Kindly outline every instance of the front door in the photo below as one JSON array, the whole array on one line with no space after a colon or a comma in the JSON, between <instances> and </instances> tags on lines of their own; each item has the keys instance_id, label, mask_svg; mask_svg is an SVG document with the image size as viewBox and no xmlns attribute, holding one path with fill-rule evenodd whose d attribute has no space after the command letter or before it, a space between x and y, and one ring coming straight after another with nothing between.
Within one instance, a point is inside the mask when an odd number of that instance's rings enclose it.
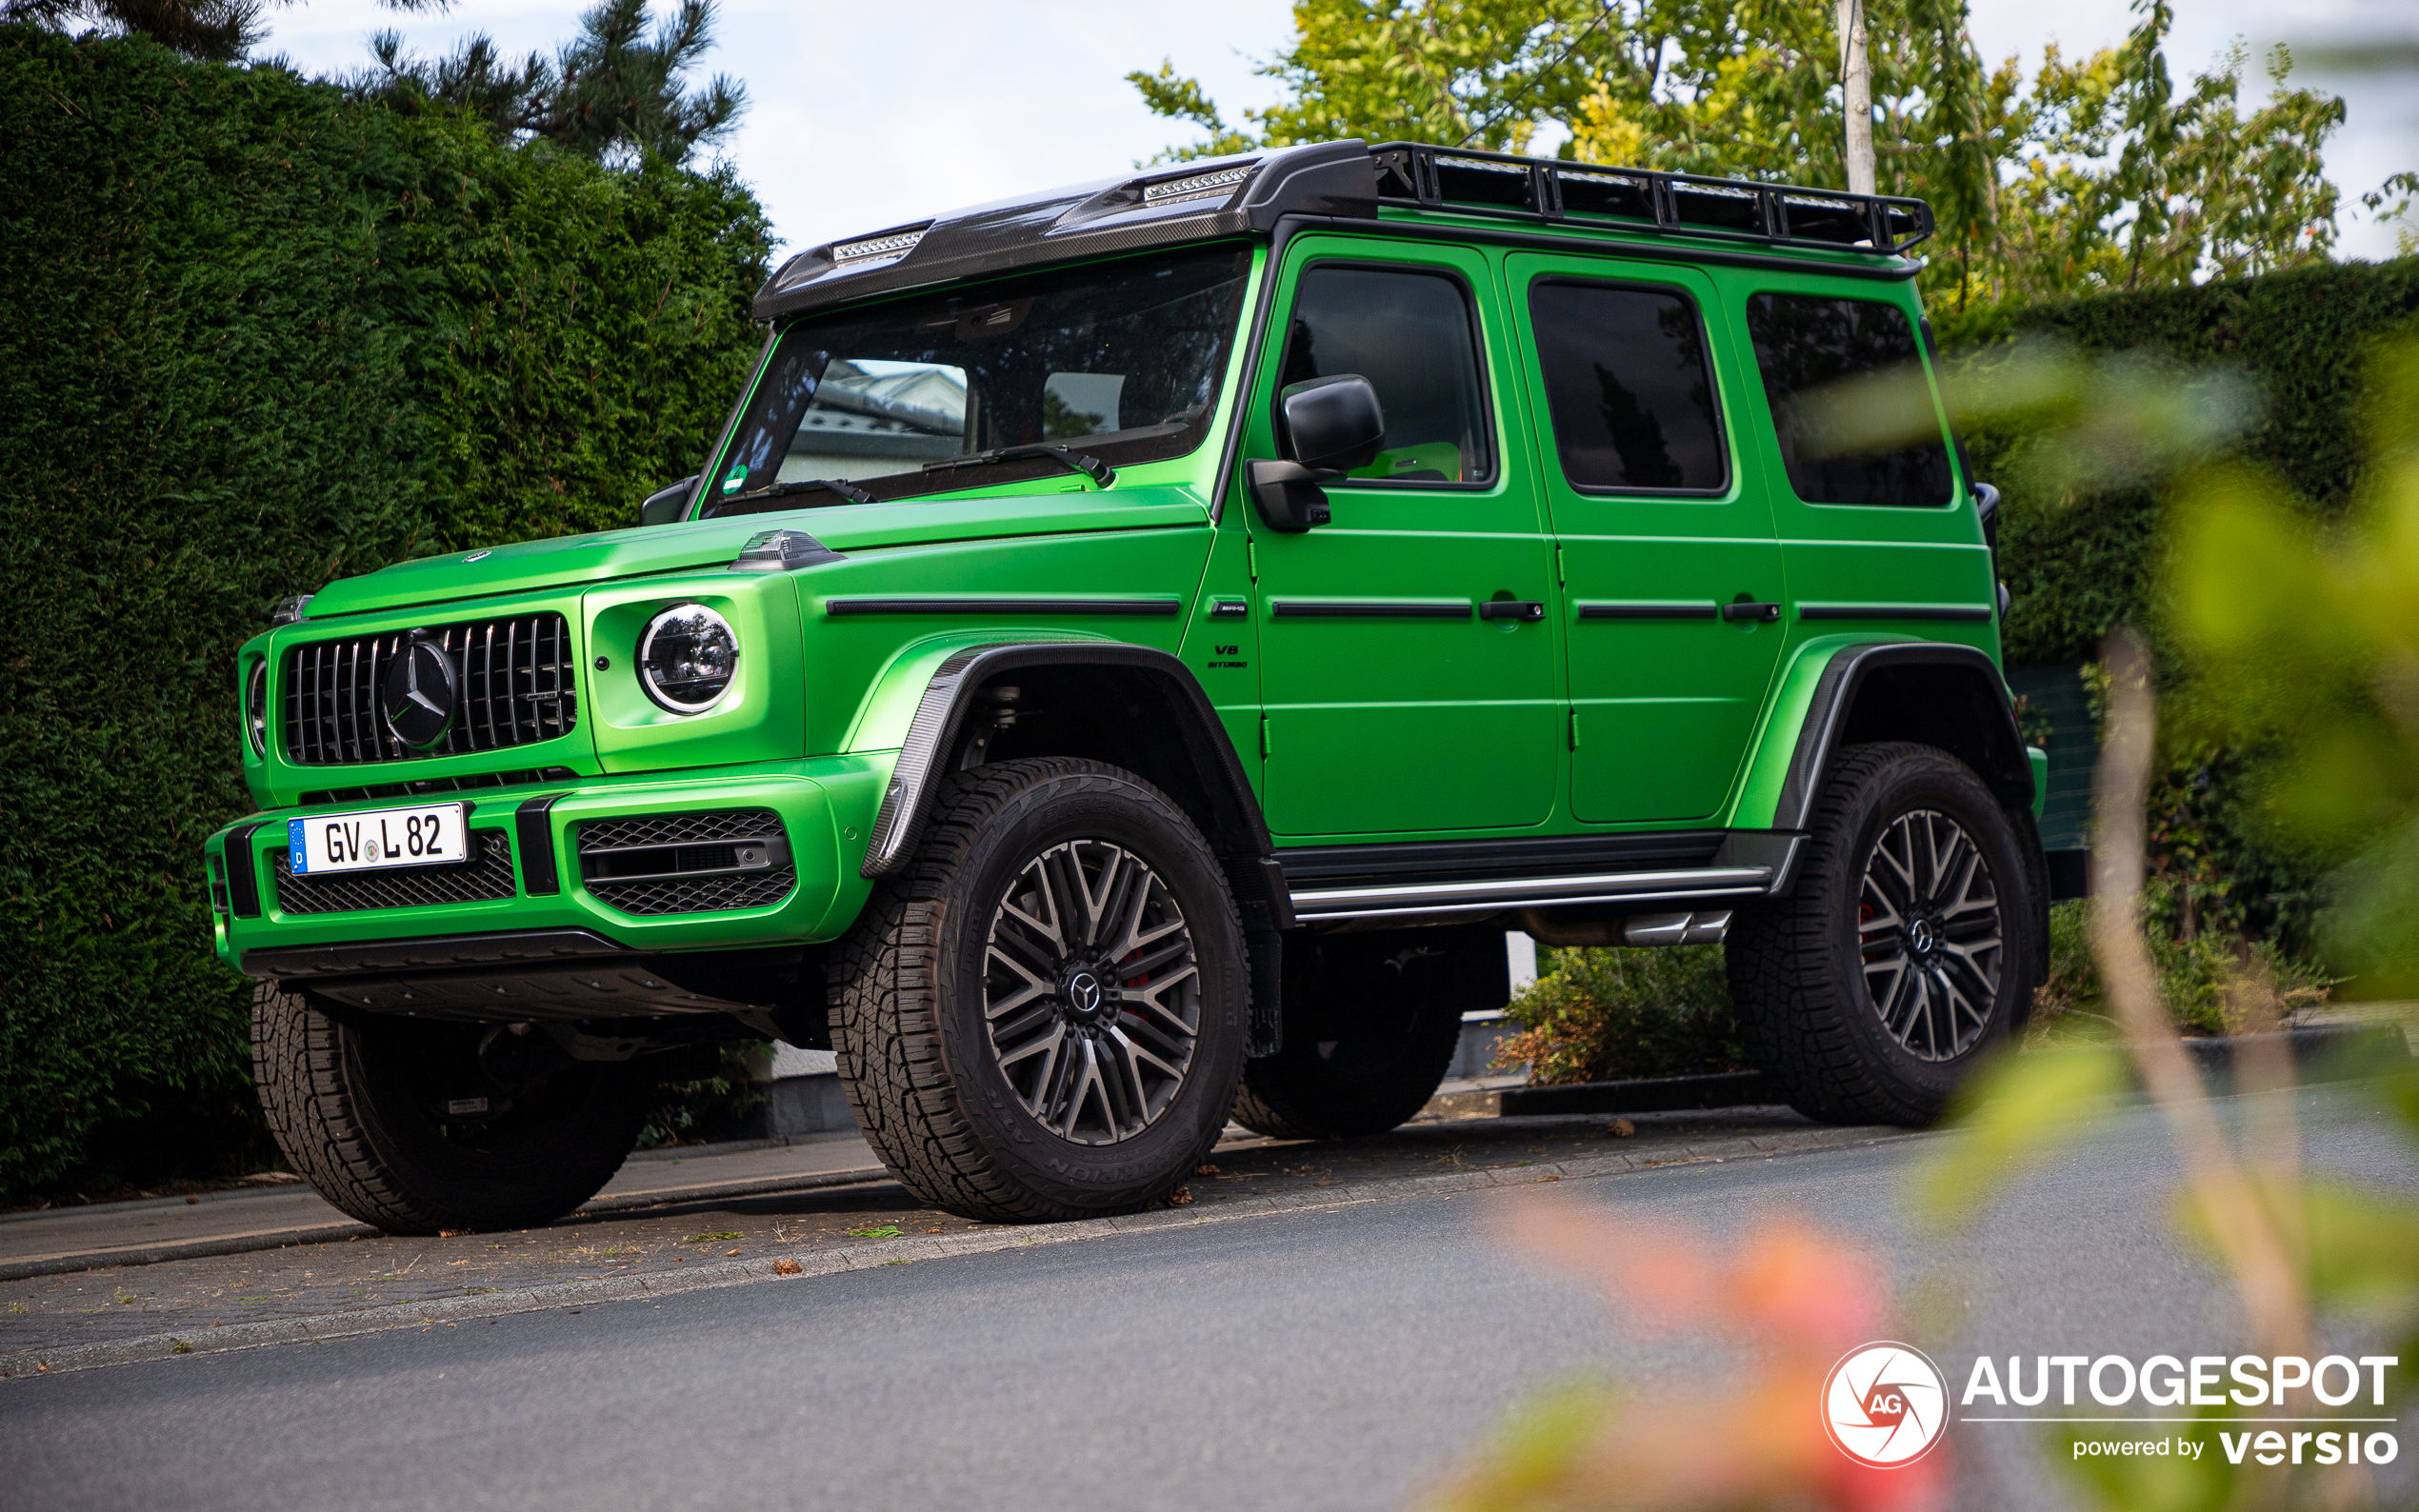
<instances>
[{"instance_id":1,"label":"front door","mask_svg":"<svg viewBox=\"0 0 2419 1512\"><path fill-rule=\"evenodd\" d=\"M1486 255L1470 249L1320 236L1294 244L1253 400L1245 457L1276 457L1274 408L1284 387L1318 377L1357 372L1375 387L1387 423L1384 449L1372 465L1329 487L1332 522L1300 534L1272 533L1254 519L1266 746L1264 806L1273 832L1299 839L1515 827L1542 823L1553 808L1563 731L1551 626L1512 606L1549 602L1551 566L1524 448L1506 446L1499 407L1519 397L1493 393L1489 375L1507 370L1503 312Z\"/></svg>"},{"instance_id":2,"label":"front door","mask_svg":"<svg viewBox=\"0 0 2419 1512\"><path fill-rule=\"evenodd\" d=\"M1765 490L1742 472L1728 395L1716 378L1710 324L1725 321L1709 280L1690 269L1592 257L1517 253L1507 258L1507 288L1521 323L1542 485L1561 554L1572 724L1572 814L1585 822L1689 822L1713 817L1734 783L1784 640L1782 557Z\"/></svg>"}]
</instances>

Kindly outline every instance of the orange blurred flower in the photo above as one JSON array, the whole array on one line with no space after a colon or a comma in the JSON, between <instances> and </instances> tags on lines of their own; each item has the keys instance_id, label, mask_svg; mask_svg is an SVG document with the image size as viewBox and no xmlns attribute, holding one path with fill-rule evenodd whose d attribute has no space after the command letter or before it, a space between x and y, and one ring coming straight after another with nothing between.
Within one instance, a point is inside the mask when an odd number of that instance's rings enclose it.
<instances>
[{"instance_id":1,"label":"orange blurred flower","mask_svg":"<svg viewBox=\"0 0 2419 1512\"><path fill-rule=\"evenodd\" d=\"M1896 1469L1875 1469L1849 1459L1830 1442L1823 1422L1823 1387L1833 1363L1854 1346L1888 1335L1887 1263L1800 1222L1767 1222L1717 1245L1693 1230L1673 1225L1616 1223L1540 1201L1517 1209L1508 1228L1512 1244L1590 1281L1642 1332L1723 1335L1749 1346L1749 1363L1708 1384L1658 1391L1649 1399L1605 1386L1569 1386L1524 1406L1495 1442L1445 1485L1429 1502L1435 1512L1575 1512L1582 1508L1698 1509L1813 1508L1833 1512L1926 1512L1948 1497L1948 1462L1941 1449Z\"/></svg>"}]
</instances>

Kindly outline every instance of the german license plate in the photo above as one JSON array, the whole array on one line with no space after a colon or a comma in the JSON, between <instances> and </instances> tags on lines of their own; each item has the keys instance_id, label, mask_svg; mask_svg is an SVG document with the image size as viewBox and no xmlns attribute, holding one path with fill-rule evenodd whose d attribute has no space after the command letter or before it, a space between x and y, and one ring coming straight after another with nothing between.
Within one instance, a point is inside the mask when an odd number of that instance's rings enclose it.
<instances>
[{"instance_id":1,"label":"german license plate","mask_svg":"<svg viewBox=\"0 0 2419 1512\"><path fill-rule=\"evenodd\" d=\"M289 821L290 866L294 875L310 875L460 863L470 859L465 804L457 802L327 815Z\"/></svg>"}]
</instances>

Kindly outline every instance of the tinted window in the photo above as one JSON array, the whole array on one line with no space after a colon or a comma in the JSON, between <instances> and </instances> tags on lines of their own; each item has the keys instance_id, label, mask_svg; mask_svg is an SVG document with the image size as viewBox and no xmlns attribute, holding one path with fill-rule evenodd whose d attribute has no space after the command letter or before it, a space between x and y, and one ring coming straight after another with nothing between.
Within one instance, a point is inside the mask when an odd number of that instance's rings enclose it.
<instances>
[{"instance_id":1,"label":"tinted window","mask_svg":"<svg viewBox=\"0 0 2419 1512\"><path fill-rule=\"evenodd\" d=\"M1949 502L1952 484L1948 452L1918 360L1915 331L1899 307L1875 301L1761 293L1749 300L1748 322L1788 474L1797 497L1809 503L1932 507Z\"/></svg>"},{"instance_id":2,"label":"tinted window","mask_svg":"<svg viewBox=\"0 0 2419 1512\"><path fill-rule=\"evenodd\" d=\"M1331 267L1311 269L1299 285L1280 381L1281 387L1334 374L1359 374L1372 383L1387 425L1383 449L1372 464L1350 476L1414 482L1462 482L1481 480L1489 472L1472 316L1462 285L1436 274Z\"/></svg>"},{"instance_id":3,"label":"tinted window","mask_svg":"<svg viewBox=\"0 0 2419 1512\"><path fill-rule=\"evenodd\" d=\"M1576 487L1652 490L1719 490L1727 484L1727 465L1699 319L1689 301L1670 291L1559 282L1537 285L1530 293L1532 323L1555 444L1566 477Z\"/></svg>"},{"instance_id":4,"label":"tinted window","mask_svg":"<svg viewBox=\"0 0 2419 1512\"><path fill-rule=\"evenodd\" d=\"M703 514L799 507L797 495L754 501L746 496L772 485L816 479L860 480L880 497L1056 472L1055 464L1010 461L995 465L1010 472L925 471L926 466L1016 444L1066 443L1118 466L1181 456L1206 436L1250 262L1249 249L1214 246L995 283L802 321L785 330L739 428Z\"/></svg>"}]
</instances>

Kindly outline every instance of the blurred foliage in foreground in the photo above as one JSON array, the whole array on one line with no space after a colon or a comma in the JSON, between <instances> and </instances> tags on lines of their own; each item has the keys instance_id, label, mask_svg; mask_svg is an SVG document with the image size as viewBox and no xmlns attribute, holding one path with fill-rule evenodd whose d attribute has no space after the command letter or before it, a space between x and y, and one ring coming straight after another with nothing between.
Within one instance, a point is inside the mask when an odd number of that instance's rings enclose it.
<instances>
[{"instance_id":1,"label":"blurred foliage in foreground","mask_svg":"<svg viewBox=\"0 0 2419 1512\"><path fill-rule=\"evenodd\" d=\"M2350 859L2331 875L2323 935L2331 955L2352 973L2354 996L2405 998L2419 992L2419 342L2382 349L2357 411L2343 417L2369 448L2348 507L2336 519L2318 518L2287 479L2254 466L2231 466L2202 476L2176 512L2172 535L2174 620L2188 677L2169 719L2179 730L2207 740L2262 744L2277 754L2260 772L2257 797L2269 824L2283 838Z\"/></svg>"},{"instance_id":2,"label":"blurred foliage in foreground","mask_svg":"<svg viewBox=\"0 0 2419 1512\"><path fill-rule=\"evenodd\" d=\"M1595 1284L1633 1337L1685 1333L1700 1345L1706 1368L1675 1385L1646 1394L1609 1381L1576 1380L1546 1391L1513 1414L1487 1444L1425 1501L1426 1512L1569 1512L1611 1507L1747 1512L1761 1508L1856 1512L1911 1512L1938 1506L1948 1492L1949 1459L1946 1443L1899 1469L1870 1469L1840 1454L1826 1436L1821 1406L1825 1377L1847 1349L1891 1335L1888 1262L1799 1223L1767 1223L1716 1241L1691 1230L1585 1216L1569 1204L1534 1203L1514 1212L1506 1234L1517 1249Z\"/></svg>"},{"instance_id":3,"label":"blurred foliage in foreground","mask_svg":"<svg viewBox=\"0 0 2419 1512\"><path fill-rule=\"evenodd\" d=\"M2175 1033L2175 981L2201 977L2226 1027L2270 1028L2308 981L2280 980L2274 956L2238 952L2222 977L2178 954L2172 898L2165 946L2143 890L2159 755L2151 659L2138 635L2110 636L2094 894L2088 913L2062 912L2062 979L2052 986L2082 1002L2096 983L2114 1033L2100 1043L2002 1058L1966 1088L1959 1137L1934 1144L1908 1193L1935 1234L1972 1224L2052 1149L2088 1143L2129 1083L2143 1085L2174 1144L2183 1175L2166 1208L2170 1228L2233 1283L2240 1323L2189 1346L2308 1359L2339 1350L2398 1357L2386 1409L2396 1414L2419 1380L2419 1202L2304 1168L2291 1053L2275 1036L2251 1036L2233 1055L2233 1100L2212 1101ZM2349 857L2328 873L2324 941L2358 990L2378 997L2419 990L2419 345L2380 352L2358 417L2368 452L2349 508L2326 527L2273 475L2239 463L2203 468L2177 486L2165 589L2183 663L2170 679L2169 739L2246 742L2268 752L2259 812L2285 838ZM1441 1488L1430 1504L1466 1512L1618 1506L1681 1512L1794 1507L1938 1507L1949 1493L1935 1453L1906 1470L1857 1480L1818 1438L1817 1334L1754 1286L1760 1243L1733 1260L1647 1234L1592 1227L1563 1204L1539 1201L1515 1227L1513 1243L1596 1274L1618 1300L1649 1313L1658 1301L1705 1331L1736 1330L1737 1373L1710 1392L1686 1384L1649 1396L1598 1383L1567 1386L1535 1399ZM2367 1466L2235 1464L2213 1444L2196 1460L2073 1457L2073 1441L2123 1430L2043 1424L2041 1472L2105 1512L2224 1512L2377 1504ZM2402 1064L2335 1094L2363 1100L2419 1154L2419 1073ZM1966 1244L1928 1244L1931 1291L1975 1299ZM1958 1307L1911 1342L1952 1359L1970 1314ZM1781 1272L1813 1277L1837 1242L1806 1234ZM2213 1438L2269 1405L2238 1406L2230 1398L2188 1431ZM1831 1348L1877 1338L1878 1308ZM2314 1417L2333 1411L2311 1395L2286 1405ZM1886 1257L1857 1263L1859 1278L1889 1273ZM1846 1279L1808 1293L1856 1297ZM2091 965L2080 965L2077 930L2088 929Z\"/></svg>"}]
</instances>

